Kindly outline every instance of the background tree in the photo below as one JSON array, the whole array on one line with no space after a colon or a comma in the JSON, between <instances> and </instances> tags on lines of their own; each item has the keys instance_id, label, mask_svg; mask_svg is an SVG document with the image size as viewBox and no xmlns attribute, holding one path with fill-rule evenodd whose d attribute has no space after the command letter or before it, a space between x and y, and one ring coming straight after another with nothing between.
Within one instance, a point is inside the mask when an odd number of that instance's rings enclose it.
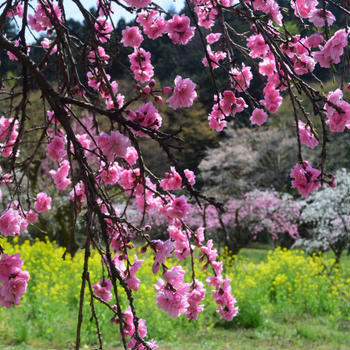
<instances>
[{"instance_id":1,"label":"background tree","mask_svg":"<svg viewBox=\"0 0 350 350\"><path fill-rule=\"evenodd\" d=\"M301 207L301 222L305 224L307 233L306 237L301 238L296 241L294 245L296 247L303 248L311 254L315 252L323 252L331 250L335 255L336 259L336 263L338 263L343 252L349 249L350 215L350 181L349 172L345 169L339 169L335 174L335 180L337 185L334 189L326 187L313 194L307 199L299 202Z\"/></svg>"}]
</instances>

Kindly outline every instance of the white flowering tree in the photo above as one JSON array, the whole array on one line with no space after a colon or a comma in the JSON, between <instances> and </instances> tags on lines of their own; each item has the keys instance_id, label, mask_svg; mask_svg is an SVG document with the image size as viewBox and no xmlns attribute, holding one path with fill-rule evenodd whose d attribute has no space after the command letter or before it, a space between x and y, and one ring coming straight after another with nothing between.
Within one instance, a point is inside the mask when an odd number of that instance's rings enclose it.
<instances>
[{"instance_id":1,"label":"white flowering tree","mask_svg":"<svg viewBox=\"0 0 350 350\"><path fill-rule=\"evenodd\" d=\"M349 249L350 245L350 174L344 169L336 171L335 178L337 185L334 189L326 187L319 191L314 193L304 200L300 201L302 209L302 213L300 218L301 222L307 224L309 237L297 240L294 246L305 248L309 253L329 250L333 251L336 257L336 262L338 262L344 250Z\"/></svg>"}]
</instances>

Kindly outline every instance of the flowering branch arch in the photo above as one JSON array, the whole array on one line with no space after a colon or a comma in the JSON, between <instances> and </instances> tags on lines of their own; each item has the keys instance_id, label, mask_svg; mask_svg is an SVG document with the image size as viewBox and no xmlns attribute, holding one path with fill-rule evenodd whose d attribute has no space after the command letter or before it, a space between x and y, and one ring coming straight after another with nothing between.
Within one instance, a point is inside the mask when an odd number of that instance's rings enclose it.
<instances>
[{"instance_id":1,"label":"flowering branch arch","mask_svg":"<svg viewBox=\"0 0 350 350\"><path fill-rule=\"evenodd\" d=\"M291 97L298 146L298 162L291 171L292 183L305 198L324 183L335 186L332 175L324 173L328 127L333 132L341 132L350 127L350 104L343 99L345 74L341 78L340 88L325 95L310 85L304 77L318 79L314 73L316 65L327 68L340 64L344 70L349 66L348 49L348 27L332 32L334 22L333 8L350 15L347 2L323 0L319 8L317 0L297 0L291 2L292 10L281 8L275 0L219 0L186 1L191 17L175 14L167 21L162 15L166 12L150 0L98 1L96 14L89 12L80 0L72 0L83 16L89 33L87 38L79 38L68 29L64 1L40 0L35 2L7 0L0 5L0 27L4 30L5 23L10 20L17 24L14 36L7 38L2 29L0 46L22 69L19 77L10 76L1 88L2 99L9 102L8 114L0 118L1 155L6 161L5 171L1 175L1 182L8 190L7 202L0 218L0 233L4 236L16 236L24 232L28 225L35 224L42 212L50 210L52 199L44 188L30 188L28 178L33 160L44 158L49 165L49 174L57 191L69 191L75 207L75 220L83 219L86 224L84 268L82 278L76 345L79 350L85 287L90 291L92 313L96 323L99 344L102 350L102 341L93 300L99 301L111 310L111 320L119 325L124 348L141 349L156 349L156 342L145 340L147 332L146 322L138 317L132 299L140 283L136 275L143 261L132 257L135 238L144 241L142 251L149 249L154 253L153 273L163 270L162 277L155 286L158 306L174 318L184 313L190 319L196 319L203 310L204 286L192 273L192 283L184 283L184 271L180 266L166 267L166 258L175 255L180 261L189 258L194 266L194 250L200 251L200 261L213 270L207 280L221 316L230 321L237 313L236 301L231 293L230 280L222 275L223 268L211 241L205 242L203 227L193 231L183 220L190 208L187 197L175 193L182 189L200 205L206 202L221 207L214 199L206 197L195 189L195 176L191 170L182 168L173 154L171 141L179 141L178 136L161 131L162 118L155 105L165 103L172 109L191 107L197 96L196 85L190 78L176 76L173 86L161 86L153 79L154 73L150 52L141 47L145 36L154 40L166 34L174 45L186 45L198 32L204 51L203 64L209 69L215 91L214 104L208 118L211 129L222 131L231 117L250 108L252 124L262 125L270 114L276 113L283 100L283 90ZM29 279L29 273L21 270L22 262L18 254L12 256L2 253L0 261L0 305L7 307L19 304ZM133 197L143 213L153 208L169 222L169 240L150 240L148 225L135 225L128 221L125 211ZM162 180L144 164L139 138L152 138L167 156L172 167ZM111 63L124 48L131 48L128 71L134 82L127 97L120 93L118 83L107 73ZM113 6L121 6L136 16L134 24L125 28L120 37L113 38L116 47L109 45L116 29L111 16ZM40 90L44 113L40 126L31 127L27 111L30 100L29 91L35 88ZM103 268L109 276L94 285L89 276L89 253L92 246L100 253ZM320 141L322 148L318 170L302 158L301 143L314 148ZM227 13L237 15L252 26L248 33L240 33L224 20ZM297 93L305 94L321 124L321 138ZM259 100L248 92L254 74L258 74L263 84L263 99ZM299 21L305 30L305 35L291 35L284 22L287 17ZM58 82L53 84L45 75L45 68L52 57L56 64ZM223 70L227 76L227 90L219 91L214 70ZM127 198L124 210L117 210L114 205L112 189ZM26 43L27 32L43 35L41 42L30 44ZM120 287L126 294L130 306L123 311L119 299ZM235 52L240 52L253 66L236 63ZM30 50L39 47L42 53L40 60L33 60ZM216 22L221 32L212 32ZM84 117L82 112L89 112L93 117ZM108 303L114 297L114 306Z\"/></svg>"}]
</instances>

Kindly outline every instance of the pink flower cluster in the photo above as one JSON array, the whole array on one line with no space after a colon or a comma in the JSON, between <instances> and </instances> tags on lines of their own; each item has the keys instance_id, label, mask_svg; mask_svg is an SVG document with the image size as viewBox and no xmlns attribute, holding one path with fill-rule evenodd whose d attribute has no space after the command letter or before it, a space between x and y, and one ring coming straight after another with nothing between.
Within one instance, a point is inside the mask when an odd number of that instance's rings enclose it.
<instances>
[{"instance_id":1,"label":"pink flower cluster","mask_svg":"<svg viewBox=\"0 0 350 350\"><path fill-rule=\"evenodd\" d=\"M282 15L280 11L279 6L276 1L272 0L252 0L251 2L255 11L260 11L272 17L272 18L280 27L282 24Z\"/></svg>"},{"instance_id":2,"label":"pink flower cluster","mask_svg":"<svg viewBox=\"0 0 350 350\"><path fill-rule=\"evenodd\" d=\"M301 121L299 119L298 124L300 138L300 142L305 145L313 149L314 148L320 143L312 131L310 126L305 124Z\"/></svg>"},{"instance_id":3,"label":"pink flower cluster","mask_svg":"<svg viewBox=\"0 0 350 350\"><path fill-rule=\"evenodd\" d=\"M331 64L336 64L340 63L340 58L344 52L344 48L346 48L348 44L348 34L345 29L340 29L327 41L324 47L320 46L320 50L313 53L314 59L319 63L321 67L329 68Z\"/></svg>"},{"instance_id":4,"label":"pink flower cluster","mask_svg":"<svg viewBox=\"0 0 350 350\"><path fill-rule=\"evenodd\" d=\"M47 148L47 153L48 157L59 162L67 155L66 148L66 141L64 137L56 135L51 141Z\"/></svg>"},{"instance_id":5,"label":"pink flower cluster","mask_svg":"<svg viewBox=\"0 0 350 350\"><path fill-rule=\"evenodd\" d=\"M290 177L295 179L292 182L292 187L297 188L300 194L306 198L320 187L320 183L319 176L321 173L320 171L311 167L307 161L304 161L303 164L296 164L291 171Z\"/></svg>"},{"instance_id":6,"label":"pink flower cluster","mask_svg":"<svg viewBox=\"0 0 350 350\"><path fill-rule=\"evenodd\" d=\"M219 61L223 60L225 59L227 55L225 52L218 50L212 51L212 49L210 45L207 45L207 53L209 57L210 61L210 66L214 69L218 68L219 66ZM206 56L205 56L202 61L202 62L205 67L209 67L208 60Z\"/></svg>"},{"instance_id":7,"label":"pink flower cluster","mask_svg":"<svg viewBox=\"0 0 350 350\"><path fill-rule=\"evenodd\" d=\"M139 319L137 324L138 326L137 330L138 335L142 340L135 336L135 331L136 331L135 327L134 316L130 306L126 310L126 311L122 313L123 318L122 323L123 321L123 332L125 337L130 337L127 347L134 350L146 350L145 344L148 348L156 350L158 347L155 341L153 340L145 342L143 339L147 336L147 332L146 321L143 319ZM114 316L111 320L112 323L120 323ZM114 308L117 309L117 307L115 304Z\"/></svg>"},{"instance_id":8,"label":"pink flower cluster","mask_svg":"<svg viewBox=\"0 0 350 350\"><path fill-rule=\"evenodd\" d=\"M167 312L170 317L177 317L185 313L188 319L197 319L199 313L203 311L204 306L199 304L204 298L205 294L205 290L202 283L196 280L195 280L193 284L183 283L185 272L180 266L175 266L169 270L167 269L163 274L166 283L160 278L153 288L156 290L157 294L156 300L159 307Z\"/></svg>"},{"instance_id":9,"label":"pink flower cluster","mask_svg":"<svg viewBox=\"0 0 350 350\"><path fill-rule=\"evenodd\" d=\"M110 281L111 280L100 280L99 283L93 285L92 287L94 290L94 294L103 300L107 302L112 299L113 296L111 292L112 284Z\"/></svg>"},{"instance_id":10,"label":"pink flower cluster","mask_svg":"<svg viewBox=\"0 0 350 350\"><path fill-rule=\"evenodd\" d=\"M62 17L61 11L58 5L54 4L48 5L46 1L43 1L43 5L39 3L35 10L34 15L28 14L28 23L32 30L39 32L48 30L53 27L52 23L56 20L57 21L61 21ZM45 10L49 13L49 18L46 13Z\"/></svg>"},{"instance_id":11,"label":"pink flower cluster","mask_svg":"<svg viewBox=\"0 0 350 350\"><path fill-rule=\"evenodd\" d=\"M122 158L127 154L127 149L130 145L130 139L125 136L118 131L111 131L110 135L104 132L101 132L97 140L97 144L106 158L108 162L113 162L116 156Z\"/></svg>"},{"instance_id":12,"label":"pink flower cluster","mask_svg":"<svg viewBox=\"0 0 350 350\"><path fill-rule=\"evenodd\" d=\"M142 83L146 82L150 80L154 74L153 66L152 65L150 60L151 54L143 49L141 48L139 49L135 49L134 53L128 56L131 64L130 67L134 74L134 78L138 81L142 82Z\"/></svg>"},{"instance_id":13,"label":"pink flower cluster","mask_svg":"<svg viewBox=\"0 0 350 350\"><path fill-rule=\"evenodd\" d=\"M191 79L187 78L183 79L181 76L176 76L175 81L175 87L173 91L173 95L167 100L168 105L175 110L181 107L190 107L193 103L194 99L198 96L195 90L196 84L191 81Z\"/></svg>"},{"instance_id":14,"label":"pink flower cluster","mask_svg":"<svg viewBox=\"0 0 350 350\"><path fill-rule=\"evenodd\" d=\"M238 312L238 307L235 306L236 300L232 294L231 288L230 284L231 280L227 278L223 279L222 273L223 269L223 263L216 261L217 255L216 249L213 249L213 244L212 240L208 240L207 245L200 248L203 255L200 260L206 259L206 263L204 266L204 270L210 265L214 272L214 275L207 277L207 281L209 285L215 288L212 294L217 304L219 305L216 311L225 319L230 322L237 314Z\"/></svg>"},{"instance_id":15,"label":"pink flower cluster","mask_svg":"<svg viewBox=\"0 0 350 350\"><path fill-rule=\"evenodd\" d=\"M131 27L127 26L122 32L122 38L121 42L124 46L128 47L138 48L141 44L143 40L143 38L141 32L139 28L135 26Z\"/></svg>"},{"instance_id":16,"label":"pink flower cluster","mask_svg":"<svg viewBox=\"0 0 350 350\"><path fill-rule=\"evenodd\" d=\"M179 190L182 186L182 179L181 177L176 170L175 167L171 167L171 173L165 173L165 178L161 180L160 185L161 186L163 190ZM186 177L189 184L193 186L195 183L195 176L193 172L185 168L184 172Z\"/></svg>"},{"instance_id":17,"label":"pink flower cluster","mask_svg":"<svg viewBox=\"0 0 350 350\"><path fill-rule=\"evenodd\" d=\"M94 26L97 33L97 39L102 43L107 43L110 38L113 28L112 24L108 21L106 17L102 16L101 16L97 18Z\"/></svg>"},{"instance_id":18,"label":"pink flower cluster","mask_svg":"<svg viewBox=\"0 0 350 350\"><path fill-rule=\"evenodd\" d=\"M166 26L166 30L170 39L171 39L174 44L178 44L185 45L194 37L195 27L190 27L190 20L185 14L179 15L175 14L172 19L168 21Z\"/></svg>"},{"instance_id":19,"label":"pink flower cluster","mask_svg":"<svg viewBox=\"0 0 350 350\"><path fill-rule=\"evenodd\" d=\"M18 211L12 208L8 208L10 209L5 210L0 217L0 233L5 236L15 236L15 235L19 236L27 227L27 222Z\"/></svg>"},{"instance_id":20,"label":"pink flower cluster","mask_svg":"<svg viewBox=\"0 0 350 350\"><path fill-rule=\"evenodd\" d=\"M17 139L18 135L18 121L13 119L14 118L5 118L4 116L0 116L0 142L2 142L6 141L6 144L0 144L0 148L2 151L2 156L5 157L9 157L12 153L13 147Z\"/></svg>"},{"instance_id":21,"label":"pink flower cluster","mask_svg":"<svg viewBox=\"0 0 350 350\"><path fill-rule=\"evenodd\" d=\"M326 103L324 107L328 119L326 123L328 124L331 131L338 132L343 132L346 128L350 129L350 104L343 99L343 92L339 89L334 90L336 91L331 91L328 93L327 100L335 106L332 106L331 104ZM339 110L334 107L336 106Z\"/></svg>"},{"instance_id":22,"label":"pink flower cluster","mask_svg":"<svg viewBox=\"0 0 350 350\"><path fill-rule=\"evenodd\" d=\"M51 208L51 199L45 192L41 192L37 194L36 200L34 205L34 209L39 213L50 210Z\"/></svg>"},{"instance_id":23,"label":"pink flower cluster","mask_svg":"<svg viewBox=\"0 0 350 350\"><path fill-rule=\"evenodd\" d=\"M249 88L251 80L253 79L253 76L251 72L251 67L247 66L243 63L241 68L239 71L236 67L230 71L230 77L231 83L232 88L233 88L240 92L245 91Z\"/></svg>"},{"instance_id":24,"label":"pink flower cluster","mask_svg":"<svg viewBox=\"0 0 350 350\"><path fill-rule=\"evenodd\" d=\"M170 238L174 241L174 246L175 248L174 253L177 258L181 261L185 260L190 253L190 245L189 240L191 236L191 232L187 230L183 230L179 227L172 225L168 227L168 230Z\"/></svg>"},{"instance_id":25,"label":"pink flower cluster","mask_svg":"<svg viewBox=\"0 0 350 350\"><path fill-rule=\"evenodd\" d=\"M57 189L60 190L64 190L68 187L67 186L71 184L71 180L67 177L69 173L70 167L69 162L68 160L64 160L61 164L57 171L53 170L53 169L49 171L49 172L53 179Z\"/></svg>"},{"instance_id":26,"label":"pink flower cluster","mask_svg":"<svg viewBox=\"0 0 350 350\"><path fill-rule=\"evenodd\" d=\"M142 25L143 29L143 32L151 39L155 39L161 36L165 33L167 24L165 20L160 16L159 12L155 10L151 10L151 11L144 13L140 13L137 17L137 22Z\"/></svg>"},{"instance_id":27,"label":"pink flower cluster","mask_svg":"<svg viewBox=\"0 0 350 350\"><path fill-rule=\"evenodd\" d=\"M233 91L225 90L223 94L218 96L214 96L214 101L218 101L213 107L211 112L208 118L210 128L211 128L219 132L225 128L227 124L225 117L231 115L234 117L236 113L242 112L247 106L243 98L241 97L236 97Z\"/></svg>"},{"instance_id":28,"label":"pink flower cluster","mask_svg":"<svg viewBox=\"0 0 350 350\"><path fill-rule=\"evenodd\" d=\"M149 102L142 105L135 111L131 110L127 111L128 119L141 126L146 127L152 130L157 130L161 127L162 123L162 118L157 110L152 103L153 102ZM146 136L146 134L140 131L134 131L139 136Z\"/></svg>"},{"instance_id":29,"label":"pink flower cluster","mask_svg":"<svg viewBox=\"0 0 350 350\"><path fill-rule=\"evenodd\" d=\"M141 281L137 278L135 276L140 267L141 267L144 260L138 260L136 255L134 258L134 263L126 269L125 264L122 258L118 257L117 256L114 260L114 264L115 266L118 270L120 274L125 280L130 289L137 291L139 287Z\"/></svg>"},{"instance_id":30,"label":"pink flower cluster","mask_svg":"<svg viewBox=\"0 0 350 350\"><path fill-rule=\"evenodd\" d=\"M0 305L4 307L9 308L14 305L20 305L20 299L26 291L28 282L30 277L28 271L22 271L21 269L23 262L20 258L20 254L17 254L10 256L6 254L2 254L0 260L0 283L2 283L0 286Z\"/></svg>"}]
</instances>

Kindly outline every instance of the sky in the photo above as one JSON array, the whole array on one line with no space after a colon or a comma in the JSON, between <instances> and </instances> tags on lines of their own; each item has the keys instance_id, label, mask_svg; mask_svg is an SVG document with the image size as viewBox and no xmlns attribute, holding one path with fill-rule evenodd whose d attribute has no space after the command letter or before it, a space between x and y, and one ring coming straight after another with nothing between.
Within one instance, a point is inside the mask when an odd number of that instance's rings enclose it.
<instances>
[{"instance_id":1,"label":"sky","mask_svg":"<svg viewBox=\"0 0 350 350\"><path fill-rule=\"evenodd\" d=\"M64 7L65 5L67 19L72 18L76 20L82 21L83 17L78 9L74 3L70 0L64 0ZM158 0L155 2L166 10L168 10L172 7L175 8L176 12L180 11L184 6L184 0ZM128 12L115 4L112 4L116 11L112 17L116 22L123 17L127 22L134 19L135 15L132 15ZM92 7L96 7L96 0L81 0L81 2L86 9L90 9Z\"/></svg>"}]
</instances>

